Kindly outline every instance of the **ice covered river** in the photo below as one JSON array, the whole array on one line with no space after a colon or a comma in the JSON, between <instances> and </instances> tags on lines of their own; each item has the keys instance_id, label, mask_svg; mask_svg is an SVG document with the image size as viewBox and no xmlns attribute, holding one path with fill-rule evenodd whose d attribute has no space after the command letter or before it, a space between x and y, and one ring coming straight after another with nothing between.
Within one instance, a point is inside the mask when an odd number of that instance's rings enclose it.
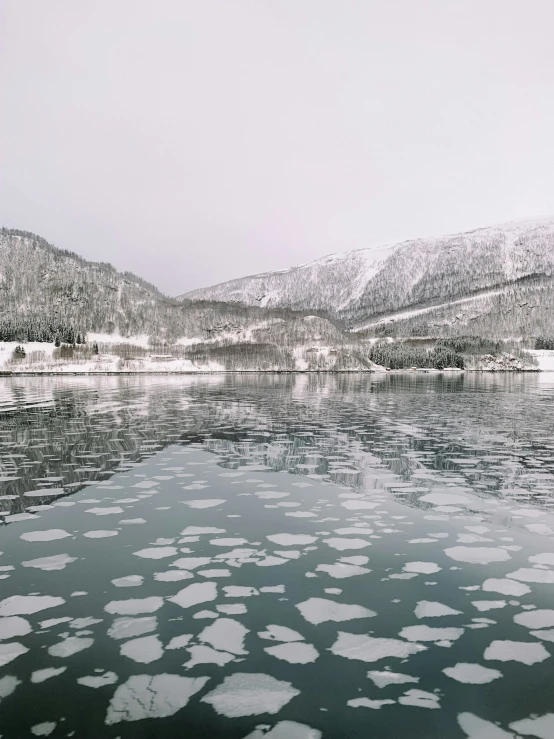
<instances>
[{"instance_id":1,"label":"ice covered river","mask_svg":"<svg viewBox=\"0 0 554 739\"><path fill-rule=\"evenodd\" d=\"M542 375L403 375L257 375L200 377L0 378L0 736L5 739L39 736L138 739L372 739L465 739L554 738L554 376Z\"/></svg>"}]
</instances>

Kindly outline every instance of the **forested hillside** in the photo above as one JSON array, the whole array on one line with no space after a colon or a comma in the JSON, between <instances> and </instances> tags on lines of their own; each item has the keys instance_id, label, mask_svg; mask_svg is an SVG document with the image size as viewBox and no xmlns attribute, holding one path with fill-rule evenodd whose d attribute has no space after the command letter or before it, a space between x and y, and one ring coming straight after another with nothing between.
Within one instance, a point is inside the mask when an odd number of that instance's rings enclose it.
<instances>
[{"instance_id":1,"label":"forested hillside","mask_svg":"<svg viewBox=\"0 0 554 739\"><path fill-rule=\"evenodd\" d=\"M413 240L379 250L368 249L330 256L307 265L278 272L248 277L190 293L181 297L188 299L217 299L239 304L326 310L351 330L391 336L427 335L435 337L469 334L491 337L521 337L553 334L554 312L554 218L541 220L516 222L445 237Z\"/></svg>"}]
</instances>

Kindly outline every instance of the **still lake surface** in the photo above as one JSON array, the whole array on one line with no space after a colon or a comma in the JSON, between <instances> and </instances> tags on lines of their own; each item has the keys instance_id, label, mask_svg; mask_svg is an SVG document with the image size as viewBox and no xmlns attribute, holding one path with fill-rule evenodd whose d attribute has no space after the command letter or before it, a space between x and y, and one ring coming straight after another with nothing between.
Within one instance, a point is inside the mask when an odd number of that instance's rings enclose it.
<instances>
[{"instance_id":1,"label":"still lake surface","mask_svg":"<svg viewBox=\"0 0 554 739\"><path fill-rule=\"evenodd\" d=\"M507 739L511 737L554 738L554 375L405 375L294 375L1 378L0 383L0 587L0 734L3 739L30 737L241 739L394 739Z\"/></svg>"}]
</instances>

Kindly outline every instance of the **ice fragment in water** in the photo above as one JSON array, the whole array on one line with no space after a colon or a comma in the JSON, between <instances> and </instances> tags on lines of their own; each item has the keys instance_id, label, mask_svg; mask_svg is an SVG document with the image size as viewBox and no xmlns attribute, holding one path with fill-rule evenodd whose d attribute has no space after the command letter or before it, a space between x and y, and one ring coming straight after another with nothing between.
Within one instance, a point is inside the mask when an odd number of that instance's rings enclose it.
<instances>
[{"instance_id":1,"label":"ice fragment in water","mask_svg":"<svg viewBox=\"0 0 554 739\"><path fill-rule=\"evenodd\" d=\"M111 700L105 721L108 726L123 721L136 721L149 718L159 718L171 716L187 704L191 696L200 691L209 679L208 677L189 678L168 674L153 675L136 675L131 677L123 684L117 688Z\"/></svg>"},{"instance_id":2,"label":"ice fragment in water","mask_svg":"<svg viewBox=\"0 0 554 739\"><path fill-rule=\"evenodd\" d=\"M502 673L497 670L485 667L481 665L473 663L459 663L442 671L449 677L462 683L473 684L487 684L498 678L502 677Z\"/></svg>"},{"instance_id":3,"label":"ice fragment in water","mask_svg":"<svg viewBox=\"0 0 554 739\"><path fill-rule=\"evenodd\" d=\"M265 714L275 714L294 697L299 695L300 691L296 689L288 682L278 680L270 676L259 673L234 673L233 675L226 677L220 685L201 699L201 701L211 704L218 714L229 718Z\"/></svg>"},{"instance_id":4,"label":"ice fragment in water","mask_svg":"<svg viewBox=\"0 0 554 739\"><path fill-rule=\"evenodd\" d=\"M374 617L377 613L362 606L350 604L342 604L329 599L317 598L311 598L295 606L307 621L316 625L328 621L340 622L354 619Z\"/></svg>"},{"instance_id":5,"label":"ice fragment in water","mask_svg":"<svg viewBox=\"0 0 554 739\"><path fill-rule=\"evenodd\" d=\"M411 655L427 649L425 646L397 639L372 637L361 634L355 634L339 631L337 639L330 649L332 653L346 658L368 662L374 662L387 657L407 658Z\"/></svg>"},{"instance_id":6,"label":"ice fragment in water","mask_svg":"<svg viewBox=\"0 0 554 739\"><path fill-rule=\"evenodd\" d=\"M210 582L204 582L202 583L194 583L182 589L175 595L167 599L183 608L188 608L201 603L215 600L217 597L217 584Z\"/></svg>"},{"instance_id":7,"label":"ice fragment in water","mask_svg":"<svg viewBox=\"0 0 554 739\"><path fill-rule=\"evenodd\" d=\"M519 642L507 640L494 640L486 649L484 655L484 659L488 660L507 661L516 661L528 665L532 665L536 663L541 662L550 657L549 653L540 642Z\"/></svg>"},{"instance_id":8,"label":"ice fragment in water","mask_svg":"<svg viewBox=\"0 0 554 739\"><path fill-rule=\"evenodd\" d=\"M277 658L293 664L305 664L313 662L318 658L319 654L317 650L312 645L301 642L288 642L271 647L265 648L264 651Z\"/></svg>"}]
</instances>

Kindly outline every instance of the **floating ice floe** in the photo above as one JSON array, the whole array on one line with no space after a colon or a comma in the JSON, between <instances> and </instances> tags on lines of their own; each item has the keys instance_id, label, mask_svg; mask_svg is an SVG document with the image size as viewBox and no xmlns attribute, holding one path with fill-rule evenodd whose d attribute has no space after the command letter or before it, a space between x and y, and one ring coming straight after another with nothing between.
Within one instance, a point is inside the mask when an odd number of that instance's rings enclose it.
<instances>
[{"instance_id":1,"label":"floating ice floe","mask_svg":"<svg viewBox=\"0 0 554 739\"><path fill-rule=\"evenodd\" d=\"M55 722L42 722L31 727L30 732L35 736L48 736L55 730L57 723Z\"/></svg>"},{"instance_id":2,"label":"floating ice floe","mask_svg":"<svg viewBox=\"0 0 554 739\"><path fill-rule=\"evenodd\" d=\"M217 597L217 587L216 583L210 582L205 582L201 583L194 583L182 589L176 594L167 600L183 608L188 608L198 604L215 600Z\"/></svg>"},{"instance_id":3,"label":"floating ice floe","mask_svg":"<svg viewBox=\"0 0 554 739\"><path fill-rule=\"evenodd\" d=\"M235 655L224 651L220 651L205 645L195 645L187 649L191 656L191 659L184 665L188 670L198 664L215 664L220 667L221 667L235 659Z\"/></svg>"},{"instance_id":4,"label":"floating ice floe","mask_svg":"<svg viewBox=\"0 0 554 739\"><path fill-rule=\"evenodd\" d=\"M201 499L197 500L181 501L181 502L190 507L196 509L203 509L207 508L216 507L225 503L227 501L224 499Z\"/></svg>"},{"instance_id":5,"label":"floating ice floe","mask_svg":"<svg viewBox=\"0 0 554 739\"><path fill-rule=\"evenodd\" d=\"M513 572L506 574L506 577L517 581L544 584L554 584L554 570L546 570L530 568L521 568Z\"/></svg>"},{"instance_id":6,"label":"floating ice floe","mask_svg":"<svg viewBox=\"0 0 554 739\"><path fill-rule=\"evenodd\" d=\"M192 573L186 570L176 570L172 571L159 572L154 573L154 580L164 582L170 582L179 581L187 579L191 579L195 576Z\"/></svg>"},{"instance_id":7,"label":"floating ice floe","mask_svg":"<svg viewBox=\"0 0 554 739\"><path fill-rule=\"evenodd\" d=\"M140 575L131 575L117 578L116 578L111 581L114 586L119 587L131 587L142 586L144 579L144 577Z\"/></svg>"},{"instance_id":8,"label":"floating ice floe","mask_svg":"<svg viewBox=\"0 0 554 739\"><path fill-rule=\"evenodd\" d=\"M554 610L548 609L533 609L535 610L525 611L515 615L513 619L515 623L526 627L530 629L538 629L554 627Z\"/></svg>"},{"instance_id":9,"label":"floating ice floe","mask_svg":"<svg viewBox=\"0 0 554 739\"><path fill-rule=\"evenodd\" d=\"M316 625L328 621L339 622L362 618L368 618L376 616L376 612L359 605L349 604L343 604L329 599L317 598L311 598L306 601L300 603L295 606L306 620L311 623Z\"/></svg>"},{"instance_id":10,"label":"floating ice floe","mask_svg":"<svg viewBox=\"0 0 554 739\"><path fill-rule=\"evenodd\" d=\"M513 730L519 734L530 735L539 739L552 739L554 736L554 712L540 716L536 716L516 721L508 725Z\"/></svg>"},{"instance_id":11,"label":"floating ice floe","mask_svg":"<svg viewBox=\"0 0 554 739\"><path fill-rule=\"evenodd\" d=\"M286 642L275 646L265 648L264 651L272 656L293 664L305 664L313 662L319 657L318 651L310 644L302 642Z\"/></svg>"},{"instance_id":12,"label":"floating ice floe","mask_svg":"<svg viewBox=\"0 0 554 739\"><path fill-rule=\"evenodd\" d=\"M495 640L486 648L483 659L500 661L504 662L509 661L516 661L528 665L532 665L545 660L550 657L550 653L546 650L542 644L538 642L519 642L507 640Z\"/></svg>"},{"instance_id":13,"label":"floating ice floe","mask_svg":"<svg viewBox=\"0 0 554 739\"><path fill-rule=\"evenodd\" d=\"M258 632L258 636L263 639L265 639L283 642L295 642L304 640L304 637L298 632L286 627L272 624L267 626L265 631Z\"/></svg>"},{"instance_id":14,"label":"floating ice floe","mask_svg":"<svg viewBox=\"0 0 554 739\"><path fill-rule=\"evenodd\" d=\"M431 562L425 562L418 561L414 562L409 562L404 565L403 569L405 572L421 574L433 574L440 571L442 568L435 563Z\"/></svg>"},{"instance_id":15,"label":"floating ice floe","mask_svg":"<svg viewBox=\"0 0 554 739\"><path fill-rule=\"evenodd\" d=\"M191 570L208 564L212 561L210 557L184 557L179 559L172 562L170 566L175 567L182 569Z\"/></svg>"},{"instance_id":16,"label":"floating ice floe","mask_svg":"<svg viewBox=\"0 0 554 739\"><path fill-rule=\"evenodd\" d=\"M58 554L22 562L22 566L40 569L45 571L62 570L69 564L77 560L77 557L72 557L67 554Z\"/></svg>"},{"instance_id":17,"label":"floating ice floe","mask_svg":"<svg viewBox=\"0 0 554 739\"><path fill-rule=\"evenodd\" d=\"M175 556L178 552L177 548L172 546L168 546L164 547L160 546L159 547L155 547L143 549L133 553L134 555L142 558L159 560L160 559Z\"/></svg>"},{"instance_id":18,"label":"floating ice floe","mask_svg":"<svg viewBox=\"0 0 554 739\"><path fill-rule=\"evenodd\" d=\"M67 670L67 667L63 667L55 668L45 668L40 670L34 671L31 675L31 683L40 683L57 676L61 674Z\"/></svg>"},{"instance_id":19,"label":"floating ice floe","mask_svg":"<svg viewBox=\"0 0 554 739\"><path fill-rule=\"evenodd\" d=\"M170 650L179 649L186 647L189 643L193 636L192 634L183 634L172 638L165 648L166 650Z\"/></svg>"},{"instance_id":20,"label":"floating ice floe","mask_svg":"<svg viewBox=\"0 0 554 739\"><path fill-rule=\"evenodd\" d=\"M20 683L22 682L14 676L6 675L0 679L0 702L5 698L12 694Z\"/></svg>"},{"instance_id":21,"label":"floating ice floe","mask_svg":"<svg viewBox=\"0 0 554 739\"><path fill-rule=\"evenodd\" d=\"M396 703L396 701L389 699L371 699L364 697L353 699L347 701L347 706L355 708L361 707L368 708L377 710L386 705L391 705Z\"/></svg>"},{"instance_id":22,"label":"floating ice floe","mask_svg":"<svg viewBox=\"0 0 554 739\"><path fill-rule=\"evenodd\" d=\"M373 637L362 634L356 634L339 631L337 639L330 649L333 654L347 658L367 662L374 662L387 657L395 657L404 659L428 648L424 646L411 642L398 639Z\"/></svg>"},{"instance_id":23,"label":"floating ice floe","mask_svg":"<svg viewBox=\"0 0 554 739\"><path fill-rule=\"evenodd\" d=\"M554 553L550 552L546 552L548 553L543 553L535 555L529 557L529 561L535 564L540 564L545 565L554 566Z\"/></svg>"},{"instance_id":24,"label":"floating ice floe","mask_svg":"<svg viewBox=\"0 0 554 739\"><path fill-rule=\"evenodd\" d=\"M259 727L249 734L243 739L322 739L322 733L318 730L310 727L306 725L291 721L283 721L276 724L273 728L265 727Z\"/></svg>"},{"instance_id":25,"label":"floating ice floe","mask_svg":"<svg viewBox=\"0 0 554 739\"><path fill-rule=\"evenodd\" d=\"M157 626L157 616L135 617L128 616L115 619L112 625L108 630L108 636L117 640L130 638L142 635L156 630Z\"/></svg>"},{"instance_id":26,"label":"floating ice floe","mask_svg":"<svg viewBox=\"0 0 554 739\"><path fill-rule=\"evenodd\" d=\"M458 663L451 667L443 669L444 674L453 679L459 682L469 684L487 684L494 680L502 677L502 673L497 670L485 667L475 663Z\"/></svg>"},{"instance_id":27,"label":"floating ice floe","mask_svg":"<svg viewBox=\"0 0 554 739\"><path fill-rule=\"evenodd\" d=\"M168 674L153 675L136 675L131 677L123 684L117 688L110 702L105 721L106 725L112 725L122 721L135 721L150 718L159 718L171 716L186 705L191 697L202 689L209 679L208 677L189 678Z\"/></svg>"},{"instance_id":28,"label":"floating ice floe","mask_svg":"<svg viewBox=\"0 0 554 739\"><path fill-rule=\"evenodd\" d=\"M477 601L472 601L472 605L481 612L485 612L489 610L497 609L505 607L508 603L504 600L481 600Z\"/></svg>"},{"instance_id":29,"label":"floating ice floe","mask_svg":"<svg viewBox=\"0 0 554 739\"><path fill-rule=\"evenodd\" d=\"M358 538L342 538L336 537L334 538L324 539L324 543L331 547L340 551L355 549L355 550L365 548L372 545L371 543L364 539Z\"/></svg>"},{"instance_id":30,"label":"floating ice floe","mask_svg":"<svg viewBox=\"0 0 554 739\"><path fill-rule=\"evenodd\" d=\"M371 569L355 565L354 565L339 562L331 565L325 564L319 564L316 568L316 572L324 572L336 579L341 579L366 574L371 572Z\"/></svg>"},{"instance_id":31,"label":"floating ice floe","mask_svg":"<svg viewBox=\"0 0 554 739\"><path fill-rule=\"evenodd\" d=\"M480 718L473 714L468 712L458 713L457 720L459 725L469 739L514 739L514 735L510 732L506 732L495 724Z\"/></svg>"},{"instance_id":32,"label":"floating ice floe","mask_svg":"<svg viewBox=\"0 0 554 739\"><path fill-rule=\"evenodd\" d=\"M97 539L104 538L109 538L115 536L117 536L119 532L116 530L94 530L86 532L82 535L88 538Z\"/></svg>"},{"instance_id":33,"label":"floating ice floe","mask_svg":"<svg viewBox=\"0 0 554 739\"><path fill-rule=\"evenodd\" d=\"M51 656L65 658L91 647L95 641L91 638L71 636L48 648L48 652Z\"/></svg>"},{"instance_id":34,"label":"floating ice floe","mask_svg":"<svg viewBox=\"0 0 554 739\"><path fill-rule=\"evenodd\" d=\"M527 594L531 592L531 588L528 586L510 579L504 578L491 578L484 581L481 587L483 591L492 592L497 592L504 595L509 595L518 597Z\"/></svg>"},{"instance_id":35,"label":"floating ice floe","mask_svg":"<svg viewBox=\"0 0 554 739\"><path fill-rule=\"evenodd\" d=\"M6 617L0 617L0 640L4 640L19 636L23 636L29 634L32 630L31 624L25 619L19 616L8 616Z\"/></svg>"},{"instance_id":36,"label":"floating ice floe","mask_svg":"<svg viewBox=\"0 0 554 739\"><path fill-rule=\"evenodd\" d=\"M163 598L158 596L153 596L141 599L131 599L109 602L104 608L105 611L112 614L125 615L133 615L143 613L151 613L160 609L163 604Z\"/></svg>"},{"instance_id":37,"label":"floating ice floe","mask_svg":"<svg viewBox=\"0 0 554 739\"><path fill-rule=\"evenodd\" d=\"M218 618L214 623L208 626L198 635L198 639L209 644L215 649L230 652L237 655L243 655L247 653L244 648L244 639L249 630L236 620L227 618Z\"/></svg>"},{"instance_id":38,"label":"floating ice floe","mask_svg":"<svg viewBox=\"0 0 554 739\"><path fill-rule=\"evenodd\" d=\"M64 598L53 596L47 596L27 595L29 596L14 595L5 599L0 602L0 616L23 615L29 615L51 608L56 607L65 603Z\"/></svg>"},{"instance_id":39,"label":"floating ice floe","mask_svg":"<svg viewBox=\"0 0 554 739\"><path fill-rule=\"evenodd\" d=\"M8 643L0 644L0 667L2 667L29 651L27 647L17 642L10 642Z\"/></svg>"},{"instance_id":40,"label":"floating ice floe","mask_svg":"<svg viewBox=\"0 0 554 739\"><path fill-rule=\"evenodd\" d=\"M118 678L117 674L113 672L108 671L100 675L86 676L77 679L77 683L84 686L96 689L108 685L114 684L117 682Z\"/></svg>"},{"instance_id":41,"label":"floating ice floe","mask_svg":"<svg viewBox=\"0 0 554 739\"><path fill-rule=\"evenodd\" d=\"M117 506L112 507L97 507L85 510L85 512L94 514L100 516L107 515L120 514L124 512L123 508Z\"/></svg>"},{"instance_id":42,"label":"floating ice floe","mask_svg":"<svg viewBox=\"0 0 554 739\"><path fill-rule=\"evenodd\" d=\"M223 590L225 594L225 597L240 598L245 597L249 597L259 595L259 591L255 588L250 586L224 586Z\"/></svg>"},{"instance_id":43,"label":"floating ice floe","mask_svg":"<svg viewBox=\"0 0 554 739\"><path fill-rule=\"evenodd\" d=\"M281 533L283 534L275 534L266 536L268 540L281 546L307 545L316 542L318 537L309 535Z\"/></svg>"},{"instance_id":44,"label":"floating ice floe","mask_svg":"<svg viewBox=\"0 0 554 739\"><path fill-rule=\"evenodd\" d=\"M368 671L367 677L373 681L377 688L383 688L391 684L396 684L415 683L419 682L419 678L405 674L388 671Z\"/></svg>"},{"instance_id":45,"label":"floating ice floe","mask_svg":"<svg viewBox=\"0 0 554 739\"><path fill-rule=\"evenodd\" d=\"M496 562L502 562L510 559L510 555L506 550L501 548L456 546L444 550L445 554L452 559L456 561L473 564L480 564L484 565Z\"/></svg>"},{"instance_id":46,"label":"floating ice floe","mask_svg":"<svg viewBox=\"0 0 554 739\"><path fill-rule=\"evenodd\" d=\"M421 690L415 689L411 689L398 699L399 704L431 709L440 709L439 698L437 695Z\"/></svg>"},{"instance_id":47,"label":"floating ice floe","mask_svg":"<svg viewBox=\"0 0 554 739\"><path fill-rule=\"evenodd\" d=\"M277 713L291 700L300 693L291 683L278 680L270 676L259 673L234 673L233 675L226 677L220 685L201 699L201 701L211 704L218 714L230 718L246 716Z\"/></svg>"},{"instance_id":48,"label":"floating ice floe","mask_svg":"<svg viewBox=\"0 0 554 739\"><path fill-rule=\"evenodd\" d=\"M120 647L121 654L139 663L148 664L158 660L163 656L164 650L159 638L155 635L149 635L130 640L123 643Z\"/></svg>"},{"instance_id":49,"label":"floating ice floe","mask_svg":"<svg viewBox=\"0 0 554 739\"><path fill-rule=\"evenodd\" d=\"M406 626L400 631L400 636L409 641L430 641L434 642L441 641L452 641L456 640L462 636L464 632L464 628L448 627L432 627L424 625Z\"/></svg>"},{"instance_id":50,"label":"floating ice floe","mask_svg":"<svg viewBox=\"0 0 554 739\"><path fill-rule=\"evenodd\" d=\"M73 536L63 529L50 529L48 530L34 531L21 534L20 538L25 541L32 542L45 542L57 540Z\"/></svg>"},{"instance_id":51,"label":"floating ice floe","mask_svg":"<svg viewBox=\"0 0 554 739\"><path fill-rule=\"evenodd\" d=\"M422 600L424 601L419 601L415 609L415 614L417 618L439 617L448 616L461 614L462 612L441 603L428 601Z\"/></svg>"}]
</instances>

